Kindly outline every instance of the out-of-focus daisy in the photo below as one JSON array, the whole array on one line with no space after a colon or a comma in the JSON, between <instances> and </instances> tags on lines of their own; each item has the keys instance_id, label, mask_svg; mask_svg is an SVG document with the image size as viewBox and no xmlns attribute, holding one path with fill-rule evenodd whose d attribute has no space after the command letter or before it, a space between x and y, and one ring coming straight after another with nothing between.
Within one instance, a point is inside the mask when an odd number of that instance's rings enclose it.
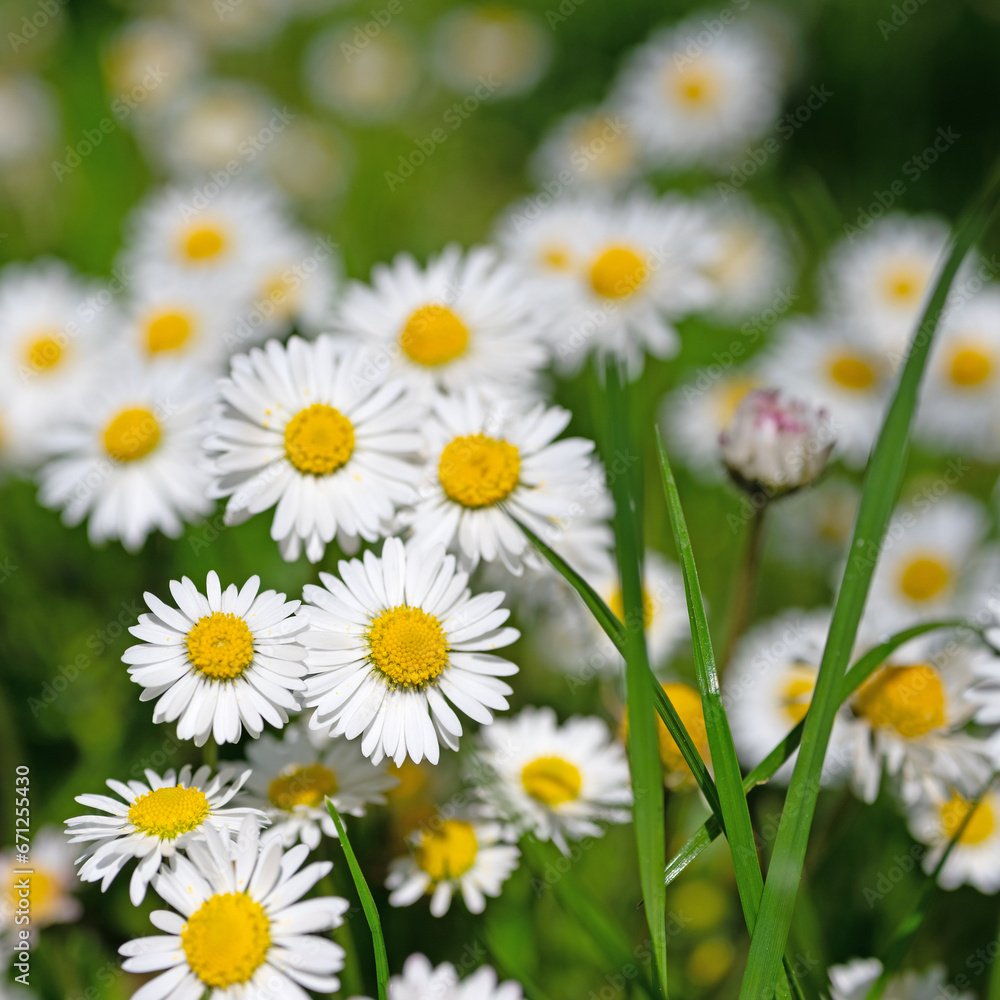
<instances>
[{"instance_id":1,"label":"out-of-focus daisy","mask_svg":"<svg viewBox=\"0 0 1000 1000\"><path fill-rule=\"evenodd\" d=\"M662 684L663 689L672 703L701 757L710 768L710 754L701 697L699 691L687 683L676 681L667 681ZM661 719L657 718L657 728L659 748L665 783L669 788L683 788L694 787L693 775L678 746Z\"/></svg>"},{"instance_id":2,"label":"out-of-focus daisy","mask_svg":"<svg viewBox=\"0 0 1000 1000\"><path fill-rule=\"evenodd\" d=\"M931 848L922 861L926 872L932 873L948 845L968 816L966 824L938 877L939 882L945 889L954 889L963 884L971 884L986 895L1000 891L1000 795L992 788L983 795L978 804L949 789L935 787L922 797L909 811L909 826L914 837ZM968 815L975 804L975 811Z\"/></svg>"},{"instance_id":3,"label":"out-of-focus daisy","mask_svg":"<svg viewBox=\"0 0 1000 1000\"><path fill-rule=\"evenodd\" d=\"M0 933L11 930L16 926L25 927L24 922L14 925L17 913L30 914L30 926L36 929L52 924L77 921L82 914L82 906L71 894L79 884L74 868L75 849L68 843L60 830L53 827L41 827L33 834L28 852L28 863L21 863L16 856L22 851L6 850L0 854L0 885L4 886L0 901Z\"/></svg>"},{"instance_id":4,"label":"out-of-focus daisy","mask_svg":"<svg viewBox=\"0 0 1000 1000\"><path fill-rule=\"evenodd\" d=\"M484 4L453 9L435 26L432 47L436 74L456 91L464 94L473 92L487 80L490 90L488 96L502 97L525 93L535 85L548 66L551 49L546 32L535 16L525 10L502 4Z\"/></svg>"},{"instance_id":5,"label":"out-of-focus daisy","mask_svg":"<svg viewBox=\"0 0 1000 1000\"><path fill-rule=\"evenodd\" d=\"M0 138L0 165L4 167L5 180L10 180L14 171L31 169L52 152L58 139L60 126L59 108L53 91L48 84L36 76L25 73L10 74L4 73L0 75L0 118L5 123Z\"/></svg>"},{"instance_id":6,"label":"out-of-focus daisy","mask_svg":"<svg viewBox=\"0 0 1000 1000\"><path fill-rule=\"evenodd\" d=\"M300 840L311 849L317 848L322 836L337 837L337 831L326 805L328 798L341 814L364 816L368 804L385 804L384 792L398 785L398 780L389 774L386 766L376 766L362 754L357 744L346 740L310 739L306 725L301 722L285 727L281 741L267 734L247 746L247 759L253 770L247 789L255 794L254 804L262 807L272 824L267 833L280 835L286 847Z\"/></svg>"},{"instance_id":7,"label":"out-of-focus daisy","mask_svg":"<svg viewBox=\"0 0 1000 1000\"><path fill-rule=\"evenodd\" d=\"M227 497L226 522L234 525L277 504L270 532L286 561L297 560L304 546L309 561L316 563L335 536L342 547L356 549L359 537L372 542L384 533L399 505L410 498L420 470L407 460L421 447L415 430L423 413L399 380L389 381L361 350L338 352L331 337L322 336L312 343L293 336L286 346L274 341L232 359L231 376L218 382L224 403L217 411L205 443L216 478L211 495Z\"/></svg>"},{"instance_id":8,"label":"out-of-focus daisy","mask_svg":"<svg viewBox=\"0 0 1000 1000\"><path fill-rule=\"evenodd\" d=\"M349 285L339 305L334 328L372 349L381 365L401 374L426 397L435 388L461 392L470 386L521 393L546 361L540 317L533 310L533 299L522 290L523 276L490 248L478 247L466 253L452 245L421 268L409 254L399 254L391 265L377 265L373 270L371 287L358 282Z\"/></svg>"},{"instance_id":9,"label":"out-of-focus daisy","mask_svg":"<svg viewBox=\"0 0 1000 1000\"><path fill-rule=\"evenodd\" d=\"M416 953L409 956L404 963L401 975L390 977L389 990L394 1000L501 1000L523 1000L523 991L521 985L512 979L500 983L496 972L491 966L482 966L461 981L454 966L446 962L434 967L424 955Z\"/></svg>"},{"instance_id":10,"label":"out-of-focus daisy","mask_svg":"<svg viewBox=\"0 0 1000 1000\"><path fill-rule=\"evenodd\" d=\"M349 903L336 895L299 900L332 869L332 862L315 862L302 868L310 849L300 844L285 853L278 837L260 843L257 825L248 819L235 842L208 829L203 840L191 845L188 858L175 854L171 868L163 871L152 882L154 890L173 909L153 911L149 919L163 935L133 939L118 949L126 959L122 967L129 973L161 972L144 988L146 997L198 997L210 989L216 1000L244 1000L263 997L298 998L306 989L329 994L339 989L338 971L343 967L344 949L320 934L340 925Z\"/></svg>"},{"instance_id":11,"label":"out-of-focus daisy","mask_svg":"<svg viewBox=\"0 0 1000 1000\"><path fill-rule=\"evenodd\" d=\"M560 531L559 519L567 517L590 472L589 456L594 444L581 438L555 439L571 420L569 411L540 404L530 409L493 402L471 389L461 396L439 396L433 402L433 417L424 428L429 462L414 508L402 516L413 529L414 541L421 546L456 546L464 563L474 568L480 561L500 560L509 571L519 575L524 564L540 565L541 559L517 524L518 520L544 539Z\"/></svg>"},{"instance_id":12,"label":"out-of-focus daisy","mask_svg":"<svg viewBox=\"0 0 1000 1000\"><path fill-rule=\"evenodd\" d=\"M430 895L430 913L437 918L443 916L449 908L454 894L459 891L467 908L471 913L480 913L485 909L486 897L499 897L503 884L516 868L520 857L519 848L503 842L501 824L472 817L445 817L438 815L410 837L411 856L396 859L391 862L385 885L390 890L389 903L394 906L408 906L424 895Z\"/></svg>"},{"instance_id":13,"label":"out-of-focus daisy","mask_svg":"<svg viewBox=\"0 0 1000 1000\"><path fill-rule=\"evenodd\" d=\"M629 56L616 86L615 101L627 109L650 164L660 167L682 168L698 164L721 165L769 127L779 116L781 75L779 62L766 36L746 19L729 25L715 37L709 37L698 14L689 20L658 33Z\"/></svg>"},{"instance_id":14,"label":"out-of-focus daisy","mask_svg":"<svg viewBox=\"0 0 1000 1000\"><path fill-rule=\"evenodd\" d=\"M601 822L628 823L632 799L628 764L623 745L613 740L605 723L598 718L571 717L561 727L552 709L528 707L509 721L501 720L482 731L477 755L469 772L490 816L510 826L514 838L528 832L542 840L550 840L565 854L569 854L568 841L603 835Z\"/></svg>"},{"instance_id":15,"label":"out-of-focus daisy","mask_svg":"<svg viewBox=\"0 0 1000 1000\"><path fill-rule=\"evenodd\" d=\"M264 165L270 179L292 199L322 205L342 194L349 182L354 160L348 140L328 122L298 114L268 147Z\"/></svg>"},{"instance_id":16,"label":"out-of-focus daisy","mask_svg":"<svg viewBox=\"0 0 1000 1000\"><path fill-rule=\"evenodd\" d=\"M236 829L248 812L256 814L259 822L266 823L265 815L257 810L227 806L251 774L249 770L239 774L230 768L213 775L207 765L193 773L190 765L186 765L177 773L171 769L161 776L150 769L145 770L146 781L132 780L126 783L109 778L106 783L121 799L101 794L85 794L76 797L76 802L107 814L78 816L65 820L70 843L90 843L76 863L84 862L78 874L84 882L100 881L102 891L106 891L115 877L130 860L139 859L130 879L130 900L137 907L144 899L149 882L160 869L163 861L198 838L206 827Z\"/></svg>"},{"instance_id":17,"label":"out-of-focus daisy","mask_svg":"<svg viewBox=\"0 0 1000 1000\"><path fill-rule=\"evenodd\" d=\"M942 995L945 988L954 1000L975 1000L975 995L970 992L958 993L950 984L946 985L947 971L944 966L931 966L922 974L911 969L890 977L885 988L885 995L898 1000L931 1000ZM836 965L829 968L831 1000L864 1000L883 970L882 964L877 958L865 959L853 959L843 965Z\"/></svg>"},{"instance_id":18,"label":"out-of-focus daisy","mask_svg":"<svg viewBox=\"0 0 1000 1000\"><path fill-rule=\"evenodd\" d=\"M105 356L107 366L117 366L101 379L47 436L47 448L54 456L39 472L39 498L44 505L62 509L63 521L72 527L88 518L88 535L94 544L118 538L129 552L139 550L150 532L157 529L172 538L181 535L184 521L206 515L213 505L207 495L208 477L199 467L205 412L211 397L209 384L200 371L182 364L145 368Z\"/></svg>"},{"instance_id":19,"label":"out-of-focus daisy","mask_svg":"<svg viewBox=\"0 0 1000 1000\"><path fill-rule=\"evenodd\" d=\"M638 152L630 124L623 110L610 105L575 111L559 121L543 138L531 161L531 170L538 181L580 184L614 188L624 186L634 179L640 168ZM567 173L572 180L566 180Z\"/></svg>"},{"instance_id":20,"label":"out-of-focus daisy","mask_svg":"<svg viewBox=\"0 0 1000 1000\"><path fill-rule=\"evenodd\" d=\"M831 476L808 490L799 492L785 499L775 516L780 523L772 538L774 553L786 562L797 565L808 564L830 566L836 559L841 559L849 544L856 517L860 495L857 486L845 479Z\"/></svg>"},{"instance_id":21,"label":"out-of-focus daisy","mask_svg":"<svg viewBox=\"0 0 1000 1000\"><path fill-rule=\"evenodd\" d=\"M207 6L199 0L171 0L171 7L178 18L207 43L219 49L254 50L263 47L280 33L291 10L292 5L276 0L221 0L220 4Z\"/></svg>"},{"instance_id":22,"label":"out-of-focus daisy","mask_svg":"<svg viewBox=\"0 0 1000 1000\"><path fill-rule=\"evenodd\" d=\"M244 727L256 739L266 723L280 729L298 707L298 693L303 687L305 649L298 643L307 623L294 615L300 601L285 602L285 595L271 590L259 593L260 578L254 575L239 589L233 583L223 592L215 570L208 572L204 596L187 576L170 582L170 590L178 608L171 607L148 591L143 595L152 613L140 615L138 624L128 631L142 642L128 648L122 656L132 680L144 688L140 701L157 700L152 719L156 723L177 721L178 739L192 739L200 747L212 735L217 743L237 742Z\"/></svg>"},{"instance_id":23,"label":"out-of-focus daisy","mask_svg":"<svg viewBox=\"0 0 1000 1000\"><path fill-rule=\"evenodd\" d=\"M976 553L988 529L986 513L979 501L960 493L939 498L933 505L921 495L912 507L903 506L893 514L872 580L865 619L882 634L896 631L920 621L963 611L963 600L970 585L970 560Z\"/></svg>"},{"instance_id":24,"label":"out-of-focus daisy","mask_svg":"<svg viewBox=\"0 0 1000 1000\"><path fill-rule=\"evenodd\" d=\"M471 595L467 574L456 570L454 555L445 555L442 547L426 550L405 549L399 538L385 540L381 558L368 551L363 559L339 562L340 579L321 573L322 586L306 585L304 592L309 629L300 640L309 648L306 705L316 708L309 727L352 739L362 736L361 750L376 763L389 756L399 765L405 759L439 761L439 742L454 750L464 729L452 706L483 725L493 722L492 710L505 710L511 688L498 678L516 673L517 666L491 652L513 643L520 633L504 624L510 613L499 606L505 597L501 591Z\"/></svg>"},{"instance_id":25,"label":"out-of-focus daisy","mask_svg":"<svg viewBox=\"0 0 1000 1000\"><path fill-rule=\"evenodd\" d=\"M759 368L760 374L767 382L810 401L826 410L837 440L835 456L856 467L865 463L880 425L890 383L889 365L884 355L875 351L863 341L851 339L831 319L817 320L797 317L786 321L777 328L774 339Z\"/></svg>"}]
</instances>

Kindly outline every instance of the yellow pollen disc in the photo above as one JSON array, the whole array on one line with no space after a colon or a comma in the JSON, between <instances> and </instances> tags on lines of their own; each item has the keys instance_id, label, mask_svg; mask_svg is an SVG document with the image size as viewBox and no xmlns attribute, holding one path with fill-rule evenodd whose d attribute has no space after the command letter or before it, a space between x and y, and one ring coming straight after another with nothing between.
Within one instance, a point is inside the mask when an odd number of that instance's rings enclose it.
<instances>
[{"instance_id":1,"label":"yellow pollen disc","mask_svg":"<svg viewBox=\"0 0 1000 1000\"><path fill-rule=\"evenodd\" d=\"M900 266L889 270L884 277L884 289L888 298L902 304L914 303L924 292L925 280L921 272L914 267Z\"/></svg>"},{"instance_id":2,"label":"yellow pollen disc","mask_svg":"<svg viewBox=\"0 0 1000 1000\"><path fill-rule=\"evenodd\" d=\"M719 388L716 409L718 416L718 427L722 429L728 429L740 404L749 392L760 387L761 383L759 379L742 376L738 376L726 380Z\"/></svg>"},{"instance_id":3,"label":"yellow pollen disc","mask_svg":"<svg viewBox=\"0 0 1000 1000\"><path fill-rule=\"evenodd\" d=\"M963 387L979 386L989 379L993 371L993 360L991 352L984 348L969 344L961 347L952 354L949 369L950 378L954 384Z\"/></svg>"},{"instance_id":4,"label":"yellow pollen disc","mask_svg":"<svg viewBox=\"0 0 1000 1000\"><path fill-rule=\"evenodd\" d=\"M429 367L438 366L454 360L464 353L468 345L469 331L459 317L448 307L434 304L419 307L407 320L400 337L400 345L408 357L416 363Z\"/></svg>"},{"instance_id":5,"label":"yellow pollen disc","mask_svg":"<svg viewBox=\"0 0 1000 1000\"><path fill-rule=\"evenodd\" d=\"M951 572L949 567L939 559L925 554L910 561L903 569L899 578L899 587L903 594L912 601L920 602L930 600L940 595L951 583Z\"/></svg>"},{"instance_id":6,"label":"yellow pollen disc","mask_svg":"<svg viewBox=\"0 0 1000 1000\"><path fill-rule=\"evenodd\" d=\"M444 492L453 501L469 508L485 507L503 501L517 486L520 472L519 448L503 440L491 438L479 433L455 438L444 448L439 462L438 475Z\"/></svg>"},{"instance_id":7,"label":"yellow pollen disc","mask_svg":"<svg viewBox=\"0 0 1000 1000\"><path fill-rule=\"evenodd\" d=\"M291 316L296 312L300 301L299 284L292 273L279 273L268 280L263 284L262 295L263 299L272 303L282 315Z\"/></svg>"},{"instance_id":8,"label":"yellow pollen disc","mask_svg":"<svg viewBox=\"0 0 1000 1000\"><path fill-rule=\"evenodd\" d=\"M187 788L179 786L171 786L153 790L137 798L129 809L128 819L137 829L162 839L171 840L198 827L209 815L209 804L204 792L197 788Z\"/></svg>"},{"instance_id":9,"label":"yellow pollen disc","mask_svg":"<svg viewBox=\"0 0 1000 1000\"><path fill-rule=\"evenodd\" d=\"M876 374L872 366L865 360L855 356L844 354L833 358L829 364L829 374L833 381L845 388L856 390L864 390L870 388L876 380Z\"/></svg>"},{"instance_id":10,"label":"yellow pollen disc","mask_svg":"<svg viewBox=\"0 0 1000 1000\"><path fill-rule=\"evenodd\" d=\"M189 338L192 332L192 323L189 317L180 312L165 312L157 315L150 320L146 327L146 347L151 354L175 350L183 346Z\"/></svg>"},{"instance_id":11,"label":"yellow pollen disc","mask_svg":"<svg viewBox=\"0 0 1000 1000\"><path fill-rule=\"evenodd\" d=\"M668 76L668 85L675 99L690 110L700 111L705 109L714 102L718 92L718 82L715 76L703 68L689 66L682 68L676 68Z\"/></svg>"},{"instance_id":12,"label":"yellow pollen disc","mask_svg":"<svg viewBox=\"0 0 1000 1000\"><path fill-rule=\"evenodd\" d=\"M614 246L608 248L595 259L591 267L590 277L592 288L598 295L614 299L630 296L647 280L649 273L645 260L633 249L622 246Z\"/></svg>"},{"instance_id":13,"label":"yellow pollen disc","mask_svg":"<svg viewBox=\"0 0 1000 1000\"><path fill-rule=\"evenodd\" d=\"M241 675L250 665L254 659L253 634L243 619L231 613L214 612L199 619L188 633L186 641L189 660L202 673L216 680L232 679Z\"/></svg>"},{"instance_id":14,"label":"yellow pollen disc","mask_svg":"<svg viewBox=\"0 0 1000 1000\"><path fill-rule=\"evenodd\" d=\"M25 357L29 366L37 372L47 371L57 366L63 358L63 348L56 336L46 333L35 338L26 346Z\"/></svg>"},{"instance_id":15,"label":"yellow pollen disc","mask_svg":"<svg viewBox=\"0 0 1000 1000\"><path fill-rule=\"evenodd\" d=\"M12 874L8 892L8 901L15 911L21 899L27 898L30 904L31 916L34 921L44 921L59 899L60 889L58 881L45 871L33 865L33 873L29 875ZM20 896L24 887L22 880L27 881L27 897Z\"/></svg>"},{"instance_id":16,"label":"yellow pollen disc","mask_svg":"<svg viewBox=\"0 0 1000 1000\"><path fill-rule=\"evenodd\" d=\"M472 824L458 820L446 820L440 823L440 829L425 832L415 850L415 862L435 883L460 876L471 868L475 862L478 849L478 842Z\"/></svg>"},{"instance_id":17,"label":"yellow pollen disc","mask_svg":"<svg viewBox=\"0 0 1000 1000\"><path fill-rule=\"evenodd\" d=\"M553 270L562 271L568 270L571 262L571 253L564 247L556 245L551 245L541 250L540 259L545 267Z\"/></svg>"},{"instance_id":18,"label":"yellow pollen disc","mask_svg":"<svg viewBox=\"0 0 1000 1000\"><path fill-rule=\"evenodd\" d=\"M109 456L120 462L130 462L143 458L154 450L160 441L161 433L160 426L154 414L146 408L137 407L123 410L108 423L103 432L103 441L104 447Z\"/></svg>"},{"instance_id":19,"label":"yellow pollen disc","mask_svg":"<svg viewBox=\"0 0 1000 1000\"><path fill-rule=\"evenodd\" d=\"M179 934L189 967L206 986L224 989L229 986L246 982L265 960L271 944L269 920L262 906L243 893L214 894L190 916Z\"/></svg>"},{"instance_id":20,"label":"yellow pollen disc","mask_svg":"<svg viewBox=\"0 0 1000 1000\"><path fill-rule=\"evenodd\" d=\"M792 722L797 724L804 718L809 707L815 685L817 671L815 667L802 663L796 663L791 665L785 676L781 689L780 702L781 707Z\"/></svg>"},{"instance_id":21,"label":"yellow pollen disc","mask_svg":"<svg viewBox=\"0 0 1000 1000\"><path fill-rule=\"evenodd\" d=\"M944 726L947 720L945 691L939 675L934 668L925 663L909 666L886 666L862 686L855 699L854 708L875 727L891 729L907 739L916 739Z\"/></svg>"},{"instance_id":22,"label":"yellow pollen disc","mask_svg":"<svg viewBox=\"0 0 1000 1000\"><path fill-rule=\"evenodd\" d=\"M558 756L548 756L539 758L525 765L521 773L521 782L528 795L547 806L553 807L578 799L582 783L581 773L575 765Z\"/></svg>"},{"instance_id":23,"label":"yellow pollen disc","mask_svg":"<svg viewBox=\"0 0 1000 1000\"><path fill-rule=\"evenodd\" d=\"M302 473L316 475L329 475L344 465L352 455L355 445L354 429L349 419L333 407L326 404L317 403L299 412L288 423L285 429L285 448L287 457L293 466Z\"/></svg>"},{"instance_id":24,"label":"yellow pollen disc","mask_svg":"<svg viewBox=\"0 0 1000 1000\"><path fill-rule=\"evenodd\" d=\"M700 694L690 686L683 683L676 682L663 684L663 689L675 708L703 759L708 759L709 752L706 727ZM658 719L658 737L660 756L665 770L668 774L690 776L690 770L679 748L662 721Z\"/></svg>"},{"instance_id":25,"label":"yellow pollen disc","mask_svg":"<svg viewBox=\"0 0 1000 1000\"><path fill-rule=\"evenodd\" d=\"M399 605L382 613L372 621L367 634L371 662L391 684L422 689L439 676L449 663L447 637L437 618L418 607Z\"/></svg>"},{"instance_id":26,"label":"yellow pollen disc","mask_svg":"<svg viewBox=\"0 0 1000 1000\"><path fill-rule=\"evenodd\" d=\"M270 783L268 791L269 800L277 807L286 810L291 810L298 806L316 807L322 803L325 797L335 793L338 786L334 773L319 763L313 765L295 768L288 773L282 775Z\"/></svg>"},{"instance_id":27,"label":"yellow pollen disc","mask_svg":"<svg viewBox=\"0 0 1000 1000\"><path fill-rule=\"evenodd\" d=\"M217 229L205 227L192 230L186 234L182 242L182 253L189 259L193 261L202 261L218 256L225 251L227 244L226 236Z\"/></svg>"},{"instance_id":28,"label":"yellow pollen disc","mask_svg":"<svg viewBox=\"0 0 1000 1000\"><path fill-rule=\"evenodd\" d=\"M989 795L980 801L960 837L958 842L966 845L982 843L993 833L996 824ZM941 807L941 820L945 837L949 842L958 830L973 804L957 794Z\"/></svg>"},{"instance_id":29,"label":"yellow pollen disc","mask_svg":"<svg viewBox=\"0 0 1000 1000\"><path fill-rule=\"evenodd\" d=\"M625 617L624 601L622 592L619 587L610 596L608 606L618 620L624 623ZM644 629L650 629L654 616L654 606L652 600L643 587L642 594L642 602L643 624Z\"/></svg>"}]
</instances>

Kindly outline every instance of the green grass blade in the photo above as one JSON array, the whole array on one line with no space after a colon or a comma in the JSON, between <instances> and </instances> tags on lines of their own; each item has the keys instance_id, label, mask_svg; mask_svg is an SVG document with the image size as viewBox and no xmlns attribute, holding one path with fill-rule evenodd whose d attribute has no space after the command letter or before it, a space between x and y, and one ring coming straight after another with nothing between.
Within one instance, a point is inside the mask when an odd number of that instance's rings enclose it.
<instances>
[{"instance_id":1,"label":"green grass blade","mask_svg":"<svg viewBox=\"0 0 1000 1000\"><path fill-rule=\"evenodd\" d=\"M985 191L964 218L952 240L948 256L912 342L896 390L870 460L845 573L836 604L809 712L806 717L799 752L780 820L769 872L761 902L760 921L752 940L739 1000L766 1000L773 990L787 939L820 784L819 779L835 715L840 705L844 674L865 603L883 537L901 485L907 457L908 434L920 384L936 328L957 270L971 246L981 237L1000 197L1000 166L999 162Z\"/></svg>"},{"instance_id":2,"label":"green grass blade","mask_svg":"<svg viewBox=\"0 0 1000 1000\"><path fill-rule=\"evenodd\" d=\"M375 959L378 994L379 1000L387 1000L389 972L387 957L381 923L375 903L349 840L342 820L332 802L327 798L326 804L337 831L356 889L372 935Z\"/></svg>"}]
</instances>

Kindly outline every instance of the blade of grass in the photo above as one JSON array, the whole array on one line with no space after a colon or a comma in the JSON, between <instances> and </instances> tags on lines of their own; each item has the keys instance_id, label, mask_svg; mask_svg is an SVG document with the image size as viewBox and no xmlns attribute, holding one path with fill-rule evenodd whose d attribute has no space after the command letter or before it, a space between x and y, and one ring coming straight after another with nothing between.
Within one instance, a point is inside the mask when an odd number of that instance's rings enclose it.
<instances>
[{"instance_id":1,"label":"blade of grass","mask_svg":"<svg viewBox=\"0 0 1000 1000\"><path fill-rule=\"evenodd\" d=\"M869 464L849 556L833 616L801 742L776 837L772 859L761 902L760 921L752 940L739 1000L768 1000L778 979L780 960L786 943L820 784L819 779L836 712L840 706L843 676L856 635L886 527L899 492L907 459L909 429L930 347L952 283L965 254L980 237L1000 198L1000 165L999 161L984 192L965 216L950 243L950 251L913 340Z\"/></svg>"},{"instance_id":2,"label":"blade of grass","mask_svg":"<svg viewBox=\"0 0 1000 1000\"><path fill-rule=\"evenodd\" d=\"M349 840L342 820L337 810L328 798L326 804L330 815L337 830L340 844L343 849L356 889L372 935L375 959L378 994L379 1000L387 1000L389 974L387 957L381 923L375 903Z\"/></svg>"}]
</instances>

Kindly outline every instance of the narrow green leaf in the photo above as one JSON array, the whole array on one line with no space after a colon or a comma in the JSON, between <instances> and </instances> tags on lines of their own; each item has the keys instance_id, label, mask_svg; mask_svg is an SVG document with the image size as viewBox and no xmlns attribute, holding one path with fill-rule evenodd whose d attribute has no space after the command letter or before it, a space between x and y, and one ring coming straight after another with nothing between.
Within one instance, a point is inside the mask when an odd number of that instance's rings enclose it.
<instances>
[{"instance_id":1,"label":"narrow green leaf","mask_svg":"<svg viewBox=\"0 0 1000 1000\"><path fill-rule=\"evenodd\" d=\"M983 194L965 216L952 240L947 258L912 342L899 381L871 458L862 495L853 538L811 704L805 719L800 748L778 829L768 877L761 900L760 923L753 935L739 1000L768 1000L778 978L780 960L786 944L820 784L819 779L835 716L841 702L843 676L856 635L886 527L899 492L907 459L909 429L931 344L952 283L966 253L981 236L1000 199L1000 165L999 161Z\"/></svg>"},{"instance_id":2,"label":"narrow green leaf","mask_svg":"<svg viewBox=\"0 0 1000 1000\"><path fill-rule=\"evenodd\" d=\"M338 834L356 889L372 935L375 959L378 994L379 1000L387 1000L389 972L386 950L379 915L373 898L349 840L342 820L332 801L327 799L326 804Z\"/></svg>"}]
</instances>

